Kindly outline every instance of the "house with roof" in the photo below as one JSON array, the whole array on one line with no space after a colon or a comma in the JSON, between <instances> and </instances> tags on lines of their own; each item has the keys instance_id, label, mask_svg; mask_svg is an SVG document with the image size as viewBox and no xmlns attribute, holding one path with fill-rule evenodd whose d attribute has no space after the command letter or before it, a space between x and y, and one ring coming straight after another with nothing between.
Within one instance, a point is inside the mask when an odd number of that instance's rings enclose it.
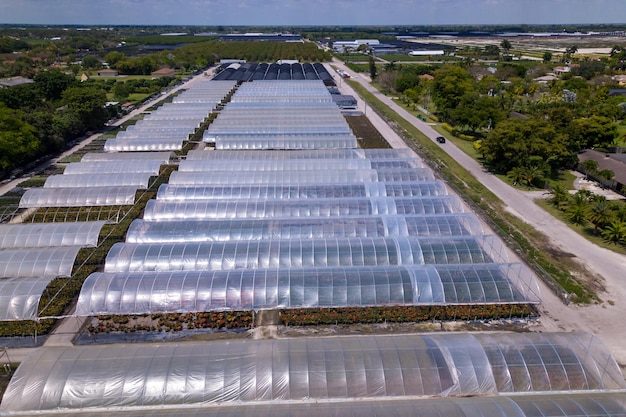
<instances>
[{"instance_id":1,"label":"house with roof","mask_svg":"<svg viewBox=\"0 0 626 417\"><path fill-rule=\"evenodd\" d=\"M582 163L587 160L595 160L598 164L597 171L610 170L616 175L611 180L607 180L594 177L594 179L600 182L605 186L610 188L618 192L623 195L626 193L626 154L618 154L604 153L593 150L586 150L578 154L579 163Z\"/></svg>"},{"instance_id":2,"label":"house with roof","mask_svg":"<svg viewBox=\"0 0 626 417\"><path fill-rule=\"evenodd\" d=\"M14 76L16 77L2 78L0 80L0 88L7 88L20 85L34 83L34 80L30 79L20 76Z\"/></svg>"}]
</instances>

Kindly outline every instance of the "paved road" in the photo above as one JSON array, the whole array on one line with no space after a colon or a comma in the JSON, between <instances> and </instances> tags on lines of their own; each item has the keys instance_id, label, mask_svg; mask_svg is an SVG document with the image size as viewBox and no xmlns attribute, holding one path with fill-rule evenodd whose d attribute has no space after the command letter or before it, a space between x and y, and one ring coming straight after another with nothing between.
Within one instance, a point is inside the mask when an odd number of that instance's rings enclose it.
<instances>
[{"instance_id":1,"label":"paved road","mask_svg":"<svg viewBox=\"0 0 626 417\"><path fill-rule=\"evenodd\" d=\"M449 141L438 145L505 203L507 210L546 235L552 245L563 252L563 256L571 257L588 271L582 279L599 283L606 290L598 295L605 301L601 304L588 306L563 306L554 295L542 288L543 310L543 322L546 330L582 330L598 335L610 348L620 363L626 366L626 319L626 289L622 282L626 280L626 256L621 255L594 245L535 204L532 193L526 193L510 186L485 170L474 160ZM354 72L338 61L334 61L332 65L342 69L352 76L354 80L411 123L434 142L439 133L428 124L418 119L372 86L368 77ZM363 104L359 97L359 106L364 109ZM369 111L368 116L375 112ZM388 133L382 133L386 138Z\"/></svg>"}]
</instances>

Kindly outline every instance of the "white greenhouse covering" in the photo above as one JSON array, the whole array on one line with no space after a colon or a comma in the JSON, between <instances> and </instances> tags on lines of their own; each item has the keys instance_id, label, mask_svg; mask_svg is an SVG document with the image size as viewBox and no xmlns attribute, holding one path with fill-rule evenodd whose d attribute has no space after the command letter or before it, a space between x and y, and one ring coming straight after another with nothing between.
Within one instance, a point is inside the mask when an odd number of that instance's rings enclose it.
<instances>
[{"instance_id":1,"label":"white greenhouse covering","mask_svg":"<svg viewBox=\"0 0 626 417\"><path fill-rule=\"evenodd\" d=\"M538 287L533 274L528 268L520 264L469 264L463 265L308 268L207 271L96 273L90 275L83 285L75 314L79 316L91 316L101 314L143 314L177 312L233 311L300 308L340 308L345 307L477 304L539 303Z\"/></svg>"},{"instance_id":2,"label":"white greenhouse covering","mask_svg":"<svg viewBox=\"0 0 626 417\"><path fill-rule=\"evenodd\" d=\"M139 160L125 160L121 161L114 161L82 162L68 164L62 175L89 174L100 174L123 173L147 173L155 175L158 175L161 165L161 161Z\"/></svg>"},{"instance_id":3,"label":"white greenhouse covering","mask_svg":"<svg viewBox=\"0 0 626 417\"><path fill-rule=\"evenodd\" d=\"M192 186L162 184L159 188L156 200L165 201L217 200L222 199L299 199L332 198L383 197L400 197L441 196L449 194L442 181L423 181L421 182L393 183L376 183L341 185L292 185L288 186L270 185Z\"/></svg>"},{"instance_id":4,"label":"white greenhouse covering","mask_svg":"<svg viewBox=\"0 0 626 417\"><path fill-rule=\"evenodd\" d=\"M318 402L305 402L301 401L277 405L242 405L222 407L218 406L176 407L153 407L143 408L139 411L127 408L122 410L106 409L106 417L304 417L457 417L623 417L626 413L626 396L622 393L603 393L563 394L550 393L538 395L475 397L469 398L449 398L401 400L373 400ZM74 411L61 412L53 412L18 414L25 417L45 416L72 417L77 415ZM80 415L84 417L101 417L103 412L81 410Z\"/></svg>"},{"instance_id":5,"label":"white greenhouse covering","mask_svg":"<svg viewBox=\"0 0 626 417\"><path fill-rule=\"evenodd\" d=\"M0 410L4 414L27 412L102 410L108 413L115 408L182 406L234 406L267 404L274 406L335 401L387 399L391 407L395 401L427 396L473 396L561 392L567 390L591 394L598 390L624 390L626 386L618 364L597 338L583 333L532 333L460 334L447 334L325 337L264 340L248 340L183 343L53 347L40 347L21 363L5 392ZM532 404L525 403L523 409L532 410ZM525 396L511 396L513 402Z\"/></svg>"},{"instance_id":6,"label":"white greenhouse covering","mask_svg":"<svg viewBox=\"0 0 626 417\"><path fill-rule=\"evenodd\" d=\"M97 246L100 231L106 222L102 221L96 221L94 222L47 223L19 224L4 224L0 225L0 249L9 248L17 248L63 246Z\"/></svg>"},{"instance_id":7,"label":"white greenhouse covering","mask_svg":"<svg viewBox=\"0 0 626 417\"><path fill-rule=\"evenodd\" d=\"M147 221L143 219L137 219L133 221L127 233L126 241L130 243L226 241L281 239L307 239L341 237L435 236L484 235L480 221L474 214L462 213L446 215L406 215L319 217L255 219L197 220L184 219L173 221Z\"/></svg>"},{"instance_id":8,"label":"white greenhouse covering","mask_svg":"<svg viewBox=\"0 0 626 417\"><path fill-rule=\"evenodd\" d=\"M103 153L87 153L82 157L81 162L96 162L119 161L128 161L132 164L132 161L149 160L158 161L164 163L168 163L173 154L170 152L105 152Z\"/></svg>"},{"instance_id":9,"label":"white greenhouse covering","mask_svg":"<svg viewBox=\"0 0 626 417\"><path fill-rule=\"evenodd\" d=\"M298 218L315 217L329 217L383 215L422 215L460 213L464 212L463 204L457 196L449 195L447 196L421 197L376 197L372 198L298 199L271 200L261 199L249 200L245 199L174 201L151 200L147 202L143 219L151 221L161 221L191 219L240 219L290 217Z\"/></svg>"},{"instance_id":10,"label":"white greenhouse covering","mask_svg":"<svg viewBox=\"0 0 626 417\"><path fill-rule=\"evenodd\" d=\"M410 148L401 148L399 149L336 149L296 150L288 152L268 150L262 151L248 151L244 150L240 151L198 150L191 150L187 155L187 160L246 160L250 161L265 160L286 160L333 159L366 159L370 160L410 158L411 160L422 161Z\"/></svg>"},{"instance_id":11,"label":"white greenhouse covering","mask_svg":"<svg viewBox=\"0 0 626 417\"><path fill-rule=\"evenodd\" d=\"M137 188L147 188L151 173L107 173L106 175L98 174L55 175L48 177L43 188L80 188L103 187L109 187L134 186Z\"/></svg>"},{"instance_id":12,"label":"white greenhouse covering","mask_svg":"<svg viewBox=\"0 0 626 417\"><path fill-rule=\"evenodd\" d=\"M23 278L52 278L60 276L70 276L72 271L75 260L81 247L75 246L69 246L67 247L29 248L11 249L0 249L0 277Z\"/></svg>"},{"instance_id":13,"label":"white greenhouse covering","mask_svg":"<svg viewBox=\"0 0 626 417\"><path fill-rule=\"evenodd\" d=\"M0 278L0 320L4 321L19 320L26 320L35 319L37 316L39 302L47 286L53 278Z\"/></svg>"},{"instance_id":14,"label":"white greenhouse covering","mask_svg":"<svg viewBox=\"0 0 626 417\"><path fill-rule=\"evenodd\" d=\"M325 136L319 136L307 138L306 136L259 136L251 135L247 137L226 137L204 136L204 142L211 143L215 143L215 147L220 150L277 149L289 150L296 149L329 149L352 148L357 147L357 141L356 137L349 135Z\"/></svg>"},{"instance_id":15,"label":"white greenhouse covering","mask_svg":"<svg viewBox=\"0 0 626 417\"><path fill-rule=\"evenodd\" d=\"M364 159L342 160L326 160L318 159L316 160L301 160L267 161L263 160L251 161L227 160L189 160L181 161L178 171L195 172L226 171L249 171L253 172L264 171L271 171L284 170L288 171L309 170L315 170L319 171L328 170L339 170L337 169L351 170L372 169L372 163Z\"/></svg>"},{"instance_id":16,"label":"white greenhouse covering","mask_svg":"<svg viewBox=\"0 0 626 417\"><path fill-rule=\"evenodd\" d=\"M423 238L410 237L376 238L347 238L325 239L216 242L156 243L148 244L116 243L108 253L105 264L105 272L170 271L189 271L278 268L351 266L374 266L428 264L453 264L507 262L507 254L501 241L493 236L473 237Z\"/></svg>"},{"instance_id":17,"label":"white greenhouse covering","mask_svg":"<svg viewBox=\"0 0 626 417\"><path fill-rule=\"evenodd\" d=\"M125 187L102 187L80 188L36 188L27 190L20 200L20 207L25 208L54 207L104 206L127 205L132 205L134 204L137 187Z\"/></svg>"},{"instance_id":18,"label":"white greenhouse covering","mask_svg":"<svg viewBox=\"0 0 626 417\"><path fill-rule=\"evenodd\" d=\"M105 152L136 152L159 151L172 151L181 150L183 145L183 141L188 138L167 138L163 139L155 138L115 138L109 139L105 142L104 149Z\"/></svg>"}]
</instances>

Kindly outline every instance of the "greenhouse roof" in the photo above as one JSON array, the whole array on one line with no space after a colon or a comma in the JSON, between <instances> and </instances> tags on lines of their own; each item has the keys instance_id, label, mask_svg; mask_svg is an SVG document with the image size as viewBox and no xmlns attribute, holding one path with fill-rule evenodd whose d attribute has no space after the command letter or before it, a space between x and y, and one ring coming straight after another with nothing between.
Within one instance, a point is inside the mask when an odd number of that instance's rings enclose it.
<instances>
[{"instance_id":1,"label":"greenhouse roof","mask_svg":"<svg viewBox=\"0 0 626 417\"><path fill-rule=\"evenodd\" d=\"M100 230L106 222L102 221L94 222L44 223L22 224L4 224L0 225L0 249L7 248L46 247L53 246L97 246Z\"/></svg>"},{"instance_id":2,"label":"greenhouse roof","mask_svg":"<svg viewBox=\"0 0 626 417\"><path fill-rule=\"evenodd\" d=\"M96 173L86 174L64 175L53 175L47 178L43 188L80 188L103 187L110 187L133 186L137 188L147 188L149 179L152 175L149 173L143 173L108 173L104 175Z\"/></svg>"},{"instance_id":3,"label":"greenhouse roof","mask_svg":"<svg viewBox=\"0 0 626 417\"><path fill-rule=\"evenodd\" d=\"M484 417L613 417L626 415L626 399L623 393L605 393L559 394L550 393L541 395L503 396L463 398L444 398L407 400L403 399L318 402L304 402L300 401L287 404L183 407L147 407L139 411L127 408L122 411L106 409L106 417L303 417L355 417ZM77 416L75 412L55 412L19 414L25 416L47 416L70 417ZM81 417L102 417L103 413L98 411L81 411Z\"/></svg>"},{"instance_id":4,"label":"greenhouse roof","mask_svg":"<svg viewBox=\"0 0 626 417\"><path fill-rule=\"evenodd\" d=\"M162 162L157 160L122 160L120 161L95 161L72 163L66 166L63 175L88 174L104 174L127 173L146 173L154 175L158 175Z\"/></svg>"},{"instance_id":5,"label":"greenhouse roof","mask_svg":"<svg viewBox=\"0 0 626 417\"><path fill-rule=\"evenodd\" d=\"M142 272L128 273L94 273L88 277L82 288L75 315L90 316L101 314L143 314L177 312L231 311L300 308L340 308L344 307L493 304L521 303L532 304L540 302L538 287L533 274L528 268L520 264L470 264L464 265L441 265L270 269L217 271Z\"/></svg>"},{"instance_id":6,"label":"greenhouse roof","mask_svg":"<svg viewBox=\"0 0 626 417\"><path fill-rule=\"evenodd\" d=\"M29 320L37 318L38 307L41 297L48 285L54 278L0 278L0 320L4 321L19 320Z\"/></svg>"},{"instance_id":7,"label":"greenhouse roof","mask_svg":"<svg viewBox=\"0 0 626 417\"><path fill-rule=\"evenodd\" d=\"M10 249L0 249L0 277L19 278L54 278L60 276L70 276L72 271L75 260L81 247L77 246L68 246L66 247L28 248Z\"/></svg>"},{"instance_id":8,"label":"greenhouse roof","mask_svg":"<svg viewBox=\"0 0 626 417\"><path fill-rule=\"evenodd\" d=\"M399 149L344 149L330 150L326 149L312 150L295 150L290 152L266 150L267 151L253 151L243 150L239 151L201 150L191 150L187 155L187 160L202 160L206 159L213 160L290 160L294 159L298 160L319 159L367 159L371 160L384 159L410 158L416 160L420 160L414 152L408 148L401 148Z\"/></svg>"},{"instance_id":9,"label":"greenhouse roof","mask_svg":"<svg viewBox=\"0 0 626 417\"><path fill-rule=\"evenodd\" d=\"M421 215L459 213L464 212L464 205L456 195L444 195L445 196L409 197L333 198L284 199L269 200L265 199L197 200L185 201L151 200L147 203L144 213L144 219L154 221L221 218L228 219L241 219L287 217L300 218L313 217L332 217L382 215Z\"/></svg>"},{"instance_id":10,"label":"greenhouse roof","mask_svg":"<svg viewBox=\"0 0 626 417\"><path fill-rule=\"evenodd\" d=\"M420 181L422 182L394 183L378 183L339 185L292 185L288 186L270 185L234 185L214 186L210 185L192 186L164 184L159 187L157 201L181 201L229 199L300 199L378 197L441 196L448 193L444 183L440 181Z\"/></svg>"},{"instance_id":11,"label":"greenhouse roof","mask_svg":"<svg viewBox=\"0 0 626 417\"><path fill-rule=\"evenodd\" d=\"M82 157L81 162L117 161L130 161L128 162L143 160L152 160L167 163L174 154L170 152L106 152L102 153L87 153Z\"/></svg>"},{"instance_id":12,"label":"greenhouse roof","mask_svg":"<svg viewBox=\"0 0 626 417\"><path fill-rule=\"evenodd\" d=\"M460 264L506 262L508 256L501 241L493 236L418 238L413 237L373 238L350 238L216 242L155 243L147 244L115 243L106 257L105 272L174 271L189 271L278 268L350 266L375 266L429 264Z\"/></svg>"},{"instance_id":13,"label":"greenhouse roof","mask_svg":"<svg viewBox=\"0 0 626 417\"><path fill-rule=\"evenodd\" d=\"M591 335L580 333L498 333L464 334L445 334L360 336L178 343L55 347L40 347L21 363L5 392L0 408L1 413L76 410L100 410L109 412L116 408L217 405L284 405L335 401L391 399L400 400L426 396L478 396L514 393L520 394L560 392L566 390L595 395L597 390L625 390L626 385L618 365L604 345ZM523 409L533 412L533 403L521 401ZM549 398L542 405L548 407Z\"/></svg>"},{"instance_id":14,"label":"greenhouse roof","mask_svg":"<svg viewBox=\"0 0 626 417\"><path fill-rule=\"evenodd\" d=\"M211 221L184 218L173 221L149 221L145 219L137 219L133 221L127 233L126 241L130 243L222 241L283 239L305 239L343 237L431 236L455 236L484 234L480 220L474 214L466 213L440 215L406 215L319 217L288 218L216 219Z\"/></svg>"},{"instance_id":15,"label":"greenhouse roof","mask_svg":"<svg viewBox=\"0 0 626 417\"><path fill-rule=\"evenodd\" d=\"M137 187L122 186L120 187L101 187L79 188L34 188L26 191L20 201L20 207L28 208L33 207L68 207L91 206L134 205Z\"/></svg>"},{"instance_id":16,"label":"greenhouse roof","mask_svg":"<svg viewBox=\"0 0 626 417\"><path fill-rule=\"evenodd\" d=\"M183 145L183 141L187 139L179 137L172 138L117 138L107 139L104 146L105 152L136 152L159 151L172 151L181 150Z\"/></svg>"}]
</instances>

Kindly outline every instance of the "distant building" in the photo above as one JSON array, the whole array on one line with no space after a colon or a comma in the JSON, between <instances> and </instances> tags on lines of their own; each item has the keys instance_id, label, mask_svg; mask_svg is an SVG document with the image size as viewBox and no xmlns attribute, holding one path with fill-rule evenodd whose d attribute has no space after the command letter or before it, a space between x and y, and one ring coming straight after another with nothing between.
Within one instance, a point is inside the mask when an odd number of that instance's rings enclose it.
<instances>
[{"instance_id":1,"label":"distant building","mask_svg":"<svg viewBox=\"0 0 626 417\"><path fill-rule=\"evenodd\" d=\"M423 74L418 76L418 78L421 80L434 80L434 76L433 76L429 74Z\"/></svg>"},{"instance_id":2,"label":"distant building","mask_svg":"<svg viewBox=\"0 0 626 417\"><path fill-rule=\"evenodd\" d=\"M380 45L380 41L376 39L358 39L351 41L337 41L333 42L333 50L337 52L345 52L348 50L356 50L359 46L364 45L371 46Z\"/></svg>"},{"instance_id":3,"label":"distant building","mask_svg":"<svg viewBox=\"0 0 626 417\"><path fill-rule=\"evenodd\" d=\"M271 34L257 33L246 33L242 34L232 34L220 35L220 41L255 41L278 42L302 42L302 37L298 34L291 34L275 33Z\"/></svg>"},{"instance_id":4,"label":"distant building","mask_svg":"<svg viewBox=\"0 0 626 417\"><path fill-rule=\"evenodd\" d=\"M413 50L408 53L408 55L413 56L442 56L445 54L444 50Z\"/></svg>"},{"instance_id":5,"label":"distant building","mask_svg":"<svg viewBox=\"0 0 626 417\"><path fill-rule=\"evenodd\" d=\"M153 77L175 77L175 70L170 68L162 68L158 70L151 73L152 78Z\"/></svg>"},{"instance_id":6,"label":"distant building","mask_svg":"<svg viewBox=\"0 0 626 417\"><path fill-rule=\"evenodd\" d=\"M626 75L622 74L619 74L612 77L612 78L614 81L618 82L619 85L622 86L626 85Z\"/></svg>"},{"instance_id":7,"label":"distant building","mask_svg":"<svg viewBox=\"0 0 626 417\"><path fill-rule=\"evenodd\" d=\"M0 79L0 88L7 88L20 85L34 83L34 80L19 76L15 76L15 77L4 78Z\"/></svg>"},{"instance_id":8,"label":"distant building","mask_svg":"<svg viewBox=\"0 0 626 417\"><path fill-rule=\"evenodd\" d=\"M612 171L615 175L610 181L605 180L601 181L606 185L623 194L626 189L626 161L623 154L607 154L595 151L596 150L586 150L578 154L579 163L582 163L587 160L593 160L597 162L598 166L597 170L600 171L607 169Z\"/></svg>"},{"instance_id":9,"label":"distant building","mask_svg":"<svg viewBox=\"0 0 626 417\"><path fill-rule=\"evenodd\" d=\"M115 77L119 75L119 71L112 69L102 69L97 72L98 76L105 77Z\"/></svg>"}]
</instances>

